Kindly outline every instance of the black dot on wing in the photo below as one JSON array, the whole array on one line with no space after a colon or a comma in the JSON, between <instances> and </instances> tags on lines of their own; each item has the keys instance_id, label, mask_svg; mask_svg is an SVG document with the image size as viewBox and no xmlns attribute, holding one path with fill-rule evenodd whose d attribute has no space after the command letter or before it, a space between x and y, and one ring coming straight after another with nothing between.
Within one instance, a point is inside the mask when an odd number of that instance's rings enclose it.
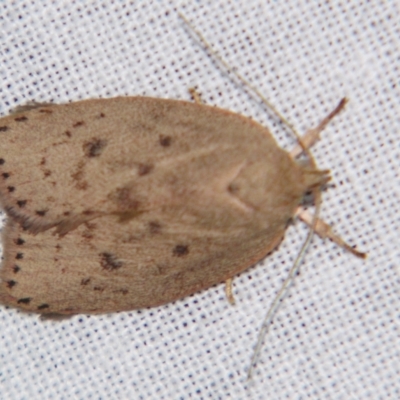
<instances>
[{"instance_id":1,"label":"black dot on wing","mask_svg":"<svg viewBox=\"0 0 400 400\"><path fill-rule=\"evenodd\" d=\"M179 244L175 246L173 250L173 255L179 257L185 256L188 254L189 254L189 245Z\"/></svg>"},{"instance_id":2,"label":"black dot on wing","mask_svg":"<svg viewBox=\"0 0 400 400\"><path fill-rule=\"evenodd\" d=\"M149 230L151 234L156 234L160 233L162 229L162 224L157 221L150 221L148 225L149 226Z\"/></svg>"},{"instance_id":3,"label":"black dot on wing","mask_svg":"<svg viewBox=\"0 0 400 400\"><path fill-rule=\"evenodd\" d=\"M21 208L25 207L26 203L27 205L27 200L18 200L17 203L17 205Z\"/></svg>"},{"instance_id":4,"label":"black dot on wing","mask_svg":"<svg viewBox=\"0 0 400 400\"><path fill-rule=\"evenodd\" d=\"M148 174L153 170L154 166L155 165L149 164L144 164L142 163L138 165L138 174L139 176L143 176Z\"/></svg>"},{"instance_id":5,"label":"black dot on wing","mask_svg":"<svg viewBox=\"0 0 400 400\"><path fill-rule=\"evenodd\" d=\"M107 145L107 140L105 140L97 138L92 138L91 140L83 144L83 150L86 156L90 158L99 157L102 153Z\"/></svg>"},{"instance_id":6,"label":"black dot on wing","mask_svg":"<svg viewBox=\"0 0 400 400\"><path fill-rule=\"evenodd\" d=\"M15 121L18 122L23 122L28 120L29 119L25 116L22 116L14 118Z\"/></svg>"},{"instance_id":7,"label":"black dot on wing","mask_svg":"<svg viewBox=\"0 0 400 400\"><path fill-rule=\"evenodd\" d=\"M48 210L37 210L35 213L39 216L45 216Z\"/></svg>"},{"instance_id":8,"label":"black dot on wing","mask_svg":"<svg viewBox=\"0 0 400 400\"><path fill-rule=\"evenodd\" d=\"M13 280L10 280L6 282L7 287L11 289L12 288L17 284L17 282Z\"/></svg>"},{"instance_id":9,"label":"black dot on wing","mask_svg":"<svg viewBox=\"0 0 400 400\"><path fill-rule=\"evenodd\" d=\"M172 143L172 138L170 136L160 135L159 140L160 145L164 147L169 147Z\"/></svg>"},{"instance_id":10,"label":"black dot on wing","mask_svg":"<svg viewBox=\"0 0 400 400\"><path fill-rule=\"evenodd\" d=\"M89 284L91 280L90 278L82 278L81 283L82 286L85 286Z\"/></svg>"},{"instance_id":11,"label":"black dot on wing","mask_svg":"<svg viewBox=\"0 0 400 400\"><path fill-rule=\"evenodd\" d=\"M25 298L21 298L18 300L17 301L18 304L28 304L30 303L32 299L29 297Z\"/></svg>"},{"instance_id":12,"label":"black dot on wing","mask_svg":"<svg viewBox=\"0 0 400 400\"><path fill-rule=\"evenodd\" d=\"M123 262L122 261L118 259L116 255L108 252L102 252L104 253L100 253L100 264L103 269L110 271L116 270L122 267L123 266Z\"/></svg>"}]
</instances>

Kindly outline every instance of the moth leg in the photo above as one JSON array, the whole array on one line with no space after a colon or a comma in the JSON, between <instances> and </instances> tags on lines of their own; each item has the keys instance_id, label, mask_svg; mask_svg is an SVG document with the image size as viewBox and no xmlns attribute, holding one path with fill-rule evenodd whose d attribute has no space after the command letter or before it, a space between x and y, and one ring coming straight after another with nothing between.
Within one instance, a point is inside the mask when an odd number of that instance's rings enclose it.
<instances>
[{"instance_id":1,"label":"moth leg","mask_svg":"<svg viewBox=\"0 0 400 400\"><path fill-rule=\"evenodd\" d=\"M348 100L345 98L343 98L332 112L331 112L314 128L309 130L301 137L301 141L306 148L311 148L320 138L320 133L327 125L345 106ZM297 144L294 149L290 152L291 158L295 158L302 154L304 148L299 144Z\"/></svg>"},{"instance_id":2,"label":"moth leg","mask_svg":"<svg viewBox=\"0 0 400 400\"><path fill-rule=\"evenodd\" d=\"M200 104L204 104L202 100L200 95L195 88L189 88L189 92L192 97L192 99L196 102L194 103Z\"/></svg>"},{"instance_id":3,"label":"moth leg","mask_svg":"<svg viewBox=\"0 0 400 400\"><path fill-rule=\"evenodd\" d=\"M356 250L337 235L333 231L332 227L321 219L317 218L315 227L315 231L322 239L328 238L339 246L355 255L360 258L366 258L366 253L361 252ZM313 216L310 212L306 210L301 207L299 207L296 212L296 216L301 220L311 227L313 222Z\"/></svg>"},{"instance_id":4,"label":"moth leg","mask_svg":"<svg viewBox=\"0 0 400 400\"><path fill-rule=\"evenodd\" d=\"M231 305L235 305L235 299L234 299L232 286L233 282L233 278L230 278L226 280L225 285L225 293L228 301Z\"/></svg>"}]
</instances>

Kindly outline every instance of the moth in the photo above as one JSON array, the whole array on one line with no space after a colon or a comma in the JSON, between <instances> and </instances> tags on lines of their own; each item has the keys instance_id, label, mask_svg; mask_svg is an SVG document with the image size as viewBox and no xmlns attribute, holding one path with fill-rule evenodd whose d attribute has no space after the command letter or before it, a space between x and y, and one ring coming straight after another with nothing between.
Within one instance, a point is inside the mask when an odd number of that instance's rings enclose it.
<instances>
[{"instance_id":1,"label":"moth","mask_svg":"<svg viewBox=\"0 0 400 400\"><path fill-rule=\"evenodd\" d=\"M294 217L306 194L325 185L329 178L328 172L297 161L287 152L279 147L268 130L247 117L199 103L143 97L119 97L108 99L94 99L59 105L37 104L0 119L0 201L8 217L3 239L4 257L0 271L0 301L4 304L43 314L105 313L162 305L232 278L264 257L280 243L288 225ZM342 101L328 120L344 106Z\"/></svg>"}]
</instances>

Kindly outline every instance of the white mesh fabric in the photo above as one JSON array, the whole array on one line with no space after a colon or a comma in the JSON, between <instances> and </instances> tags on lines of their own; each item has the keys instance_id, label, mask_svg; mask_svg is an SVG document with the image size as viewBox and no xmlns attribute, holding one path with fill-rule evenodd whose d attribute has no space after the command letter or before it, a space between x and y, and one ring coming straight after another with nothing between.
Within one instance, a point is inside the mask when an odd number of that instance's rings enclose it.
<instances>
[{"instance_id":1,"label":"white mesh fabric","mask_svg":"<svg viewBox=\"0 0 400 400\"><path fill-rule=\"evenodd\" d=\"M346 95L350 101L345 111L330 124L313 150L319 167L331 169L334 186L324 194L322 215L347 240L370 254L365 262L316 237L300 272L267 337L252 382L246 382L246 374L261 322L307 233L301 223L289 229L284 242L274 254L234 280L236 307L228 305L221 285L164 307L102 316L78 316L62 321L41 322L37 316L0 306L0 399L387 399L400 397L400 321L399 238L400 170L399 11L395 1L355 2L311 2L219 1L184 3L169 1L128 2L124 1L2 1L0 5L0 113L5 116L11 108L31 100L42 102L66 102L85 98L140 95L189 100L188 88L196 86L204 102L248 115L269 127L282 146L289 148L295 143L265 108L221 70L178 17L177 10L185 14L228 63L247 78L302 132L313 126Z\"/></svg>"}]
</instances>

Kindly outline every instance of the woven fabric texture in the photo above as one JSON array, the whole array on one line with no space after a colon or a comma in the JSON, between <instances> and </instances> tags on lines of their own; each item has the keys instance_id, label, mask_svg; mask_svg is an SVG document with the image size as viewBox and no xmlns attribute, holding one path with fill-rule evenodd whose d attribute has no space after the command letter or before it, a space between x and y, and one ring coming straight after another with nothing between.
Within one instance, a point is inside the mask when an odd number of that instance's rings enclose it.
<instances>
[{"instance_id":1,"label":"woven fabric texture","mask_svg":"<svg viewBox=\"0 0 400 400\"><path fill-rule=\"evenodd\" d=\"M400 255L399 234L400 196L400 74L399 63L400 33L398 2L236 1L63 1L0 1L0 113L5 116L12 108L30 101L63 103L87 98L137 95L190 100L189 88L196 87L204 102L252 117L269 128L281 146L290 150L296 140L244 85L234 79L211 56L178 15L181 11L231 67L248 79L301 133L316 125L345 96L350 100L344 111L327 127L313 152L319 167L330 169L334 183L323 195L322 217L346 240L369 253L367 260L360 260L328 241L315 237L304 263L265 340L252 381L245 378L262 319L286 275L308 231L299 221L290 227L278 250L234 280L235 307L227 304L223 284L160 308L96 316L79 315L63 321L42 321L35 315L0 306L0 399L8 399L344 399L400 399Z\"/></svg>"}]
</instances>

